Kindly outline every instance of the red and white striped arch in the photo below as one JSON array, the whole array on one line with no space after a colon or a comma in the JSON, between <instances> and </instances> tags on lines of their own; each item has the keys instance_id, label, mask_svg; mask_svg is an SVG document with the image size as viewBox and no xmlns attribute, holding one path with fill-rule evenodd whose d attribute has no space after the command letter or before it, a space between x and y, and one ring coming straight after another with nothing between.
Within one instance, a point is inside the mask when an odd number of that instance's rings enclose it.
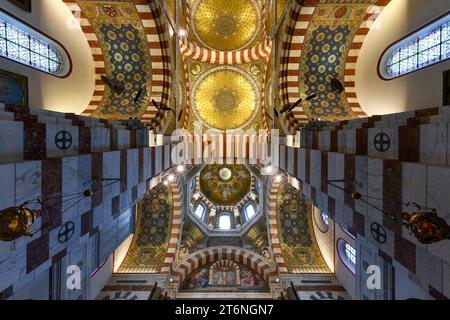
<instances>
[{"instance_id":1,"label":"red and white striped arch","mask_svg":"<svg viewBox=\"0 0 450 320\"><path fill-rule=\"evenodd\" d=\"M238 51L221 51L203 48L196 45L184 38L180 42L180 50L183 55L195 61L204 63L225 65L242 64L255 62L270 56L272 47L272 42L268 37L261 43L251 48Z\"/></svg>"},{"instance_id":2,"label":"red and white striped arch","mask_svg":"<svg viewBox=\"0 0 450 320\"><path fill-rule=\"evenodd\" d=\"M345 92L348 103L354 113L359 117L367 117L367 115L364 111L359 103L356 91L356 67L360 51L367 36L372 27L377 27L376 20L391 0L379 0L374 6L369 7L368 12L356 34L349 51L346 62L344 80Z\"/></svg>"},{"instance_id":3,"label":"red and white striped arch","mask_svg":"<svg viewBox=\"0 0 450 320\"><path fill-rule=\"evenodd\" d=\"M169 41L170 37L163 13L161 5L158 1L146 0L133 0L142 23L146 35L151 58L152 77L151 86L151 96L155 101L164 105L168 105L168 101L170 97L172 74L170 63ZM105 92L105 86L100 77L106 73L104 56L101 49L98 39L92 26L81 9L76 0L63 0L68 8L79 22L91 49L95 67L95 89L91 101L82 114L85 115L90 115L96 110L100 103ZM143 116L142 120L151 122L151 128L157 131L161 131L164 115L164 113L158 113L156 109L150 103Z\"/></svg>"},{"instance_id":4,"label":"red and white striped arch","mask_svg":"<svg viewBox=\"0 0 450 320\"><path fill-rule=\"evenodd\" d=\"M315 8L314 2L306 0L302 6L298 1L294 1L288 10L284 30L282 37L282 54L280 62L280 100L282 106L293 104L300 98L299 85L299 79L300 61L304 42L307 29L312 18ZM299 125L308 122L307 117L303 109L300 107L287 115L284 119L285 129L290 132Z\"/></svg>"},{"instance_id":5,"label":"red and white striped arch","mask_svg":"<svg viewBox=\"0 0 450 320\"><path fill-rule=\"evenodd\" d=\"M94 65L95 88L90 103L81 114L87 116L91 115L96 110L100 103L105 92L105 86L100 77L106 73L104 56L103 56L98 39L91 24L82 11L81 7L78 5L76 0L63 0L67 7L71 12L76 20L79 24L86 38L91 49Z\"/></svg>"},{"instance_id":6,"label":"red and white striped arch","mask_svg":"<svg viewBox=\"0 0 450 320\"><path fill-rule=\"evenodd\" d=\"M276 265L280 274L288 273L288 270L285 264L284 259L282 253L281 246L278 229L277 210L277 199L281 184L279 182L273 181L270 190L268 202L268 228L269 238Z\"/></svg>"},{"instance_id":7,"label":"red and white striped arch","mask_svg":"<svg viewBox=\"0 0 450 320\"><path fill-rule=\"evenodd\" d=\"M161 270L161 273L166 274L170 273L178 246L181 236L181 199L181 195L178 177L175 181L168 183L171 189L173 201L173 214L171 230L168 247L168 250L165 257L164 264Z\"/></svg>"},{"instance_id":8,"label":"red and white striped arch","mask_svg":"<svg viewBox=\"0 0 450 320\"><path fill-rule=\"evenodd\" d=\"M185 257L181 263L176 267L172 273L175 279L180 285L189 274L205 265L222 260L231 260L249 267L260 275L269 283L271 279L270 278L277 275L277 271L272 266L264 257L252 251L240 247L228 246L219 246L215 247L211 247L199 250Z\"/></svg>"}]
</instances>

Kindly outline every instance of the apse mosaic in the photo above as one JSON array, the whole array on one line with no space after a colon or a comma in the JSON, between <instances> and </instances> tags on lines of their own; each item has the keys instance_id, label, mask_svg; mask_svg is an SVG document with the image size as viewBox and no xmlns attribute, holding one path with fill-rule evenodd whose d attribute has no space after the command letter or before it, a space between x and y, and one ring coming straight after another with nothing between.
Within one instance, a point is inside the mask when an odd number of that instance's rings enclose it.
<instances>
[{"instance_id":1,"label":"apse mosaic","mask_svg":"<svg viewBox=\"0 0 450 320\"><path fill-rule=\"evenodd\" d=\"M244 165L209 165L204 168L200 174L200 190L206 198L216 205L223 206L232 206L237 204L241 200L250 192L251 182L251 175Z\"/></svg>"},{"instance_id":2,"label":"apse mosaic","mask_svg":"<svg viewBox=\"0 0 450 320\"><path fill-rule=\"evenodd\" d=\"M305 112L309 118L319 118L323 120L341 120L355 117L344 93L338 94L331 90L330 80L337 77L343 84L345 81L344 76L347 56L354 38L367 12L369 1L358 1L353 4L318 4L306 35L300 65L299 89L302 98L317 92L318 98L310 101L304 102L303 107Z\"/></svg>"},{"instance_id":3,"label":"apse mosaic","mask_svg":"<svg viewBox=\"0 0 450 320\"><path fill-rule=\"evenodd\" d=\"M222 260L207 265L195 271L184 280L180 291L188 291L221 292L270 292L267 284L260 275L248 267L229 260Z\"/></svg>"},{"instance_id":4,"label":"apse mosaic","mask_svg":"<svg viewBox=\"0 0 450 320\"><path fill-rule=\"evenodd\" d=\"M285 184L280 187L277 200L277 215L278 229L283 256L287 269L292 272L317 273L331 273L322 256L314 236L314 232L312 223L311 206L302 196L299 191L290 185Z\"/></svg>"},{"instance_id":5,"label":"apse mosaic","mask_svg":"<svg viewBox=\"0 0 450 320\"><path fill-rule=\"evenodd\" d=\"M168 246L170 234L170 227L172 223L173 209L172 193L170 187L160 184L150 191L149 195L146 195L139 205L138 210L138 216L135 236L132 244L124 261L118 272L129 272L148 270L156 270L163 265Z\"/></svg>"},{"instance_id":6,"label":"apse mosaic","mask_svg":"<svg viewBox=\"0 0 450 320\"><path fill-rule=\"evenodd\" d=\"M147 103L143 101L135 103L134 100L138 91L145 86L150 93L151 85L150 54L148 48L146 35L137 11L133 3L126 2L80 1L79 3L96 33L105 61L106 77L124 86L124 91L120 95L105 85L106 92L93 116L102 118L117 119L140 118L147 108Z\"/></svg>"},{"instance_id":7,"label":"apse mosaic","mask_svg":"<svg viewBox=\"0 0 450 320\"><path fill-rule=\"evenodd\" d=\"M261 26L261 1L251 0L190 0L191 14L191 25L196 39L201 46L218 50L227 51L239 50L251 45L258 36Z\"/></svg>"}]
</instances>

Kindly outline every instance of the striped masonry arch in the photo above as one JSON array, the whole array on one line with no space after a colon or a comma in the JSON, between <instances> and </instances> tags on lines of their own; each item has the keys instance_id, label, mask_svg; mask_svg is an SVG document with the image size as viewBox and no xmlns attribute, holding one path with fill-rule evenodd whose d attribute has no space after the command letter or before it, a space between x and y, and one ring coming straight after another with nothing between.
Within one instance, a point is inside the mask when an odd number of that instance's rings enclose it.
<instances>
[{"instance_id":1,"label":"striped masonry arch","mask_svg":"<svg viewBox=\"0 0 450 320\"><path fill-rule=\"evenodd\" d=\"M346 61L344 81L345 92L347 100L353 112L360 118L368 116L363 110L359 103L356 91L356 68L359 55L365 39L371 28L377 28L378 25L376 20L381 14L385 7L389 4L391 0L378 0L375 4L369 7L368 12L363 21L354 38L349 51Z\"/></svg>"},{"instance_id":2,"label":"striped masonry arch","mask_svg":"<svg viewBox=\"0 0 450 320\"><path fill-rule=\"evenodd\" d=\"M258 273L260 275L269 283L272 277L276 276L278 274L269 261L255 252L240 247L228 246L218 246L201 249L185 257L176 267L172 273L174 280L180 285L188 275L199 268L210 263L222 260L230 260L247 266Z\"/></svg>"},{"instance_id":3,"label":"striped masonry arch","mask_svg":"<svg viewBox=\"0 0 450 320\"><path fill-rule=\"evenodd\" d=\"M181 210L182 206L181 201L180 182L177 175L177 177L175 181L168 183L171 188L173 200L173 214L171 230L169 241L168 250L165 255L164 264L161 270L161 273L166 274L170 273L175 257L177 249L181 236L181 223L182 219L181 214L182 214Z\"/></svg>"},{"instance_id":4,"label":"striped masonry arch","mask_svg":"<svg viewBox=\"0 0 450 320\"><path fill-rule=\"evenodd\" d=\"M280 274L284 274L288 273L287 267L286 267L282 253L278 230L277 209L277 199L281 184L276 181L272 181L270 188L268 203L268 228L269 238L276 265Z\"/></svg>"},{"instance_id":5,"label":"striped masonry arch","mask_svg":"<svg viewBox=\"0 0 450 320\"><path fill-rule=\"evenodd\" d=\"M288 11L284 28L284 32L282 36L282 53L280 63L280 95L281 106L285 106L289 104L293 104L300 98L299 85L299 79L300 61L304 42L307 29L312 18L315 8L314 2L306 0L303 5L298 1L294 1ZM301 124L307 123L308 119L303 109L300 107L295 110L284 117L285 130L290 133Z\"/></svg>"}]
</instances>

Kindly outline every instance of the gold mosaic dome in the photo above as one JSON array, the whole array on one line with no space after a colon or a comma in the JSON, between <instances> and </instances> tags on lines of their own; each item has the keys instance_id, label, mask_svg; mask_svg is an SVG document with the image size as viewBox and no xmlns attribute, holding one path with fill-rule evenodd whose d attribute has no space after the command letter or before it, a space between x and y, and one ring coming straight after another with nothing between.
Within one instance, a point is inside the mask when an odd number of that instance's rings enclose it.
<instances>
[{"instance_id":1,"label":"gold mosaic dome","mask_svg":"<svg viewBox=\"0 0 450 320\"><path fill-rule=\"evenodd\" d=\"M251 175L244 165L209 165L204 168L200 174L200 189L204 196L214 204L219 205L231 206L235 205L245 197L250 192L251 182Z\"/></svg>"},{"instance_id":2,"label":"gold mosaic dome","mask_svg":"<svg viewBox=\"0 0 450 320\"><path fill-rule=\"evenodd\" d=\"M192 22L193 30L201 44L207 47L218 50L227 51L239 50L251 44L257 36L260 28L260 9L258 3L253 0L199 0L194 3L192 15Z\"/></svg>"},{"instance_id":3,"label":"gold mosaic dome","mask_svg":"<svg viewBox=\"0 0 450 320\"><path fill-rule=\"evenodd\" d=\"M257 114L259 95L256 84L252 78L237 68L218 68L211 70L203 75L197 82L193 90L193 110L199 120L207 127L221 130L242 128L250 123Z\"/></svg>"}]
</instances>

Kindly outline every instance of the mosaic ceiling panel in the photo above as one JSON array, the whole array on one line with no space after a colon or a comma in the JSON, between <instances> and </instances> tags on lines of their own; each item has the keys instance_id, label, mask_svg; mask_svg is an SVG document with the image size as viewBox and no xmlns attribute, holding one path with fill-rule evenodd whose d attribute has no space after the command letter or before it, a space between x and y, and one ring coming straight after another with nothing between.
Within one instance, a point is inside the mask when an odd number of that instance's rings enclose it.
<instances>
[{"instance_id":1,"label":"mosaic ceiling panel","mask_svg":"<svg viewBox=\"0 0 450 320\"><path fill-rule=\"evenodd\" d=\"M232 206L236 204L246 196L250 192L251 182L251 175L244 165L207 165L202 171L200 175L200 189L204 196L217 206Z\"/></svg>"},{"instance_id":2,"label":"mosaic ceiling panel","mask_svg":"<svg viewBox=\"0 0 450 320\"><path fill-rule=\"evenodd\" d=\"M323 120L340 120L356 117L351 108L343 91L340 95L330 90L330 79L337 78L343 83L345 82L344 76L347 57L355 35L366 15L369 1L355 1L355 4L340 4L339 2L330 4L318 4L306 35L300 65L299 90L303 97L316 92L320 97L308 102L304 102L303 107L305 112L309 118L319 118Z\"/></svg>"},{"instance_id":3,"label":"mosaic ceiling panel","mask_svg":"<svg viewBox=\"0 0 450 320\"><path fill-rule=\"evenodd\" d=\"M311 207L303 197L299 191L290 185L285 184L280 187L277 200L277 215L278 229L283 256L286 266L290 272L319 273L328 273L330 272L322 256L314 236Z\"/></svg>"},{"instance_id":4,"label":"mosaic ceiling panel","mask_svg":"<svg viewBox=\"0 0 450 320\"><path fill-rule=\"evenodd\" d=\"M198 119L207 127L223 130L240 128L249 124L257 114L258 110L259 93L256 84L250 76L239 69L229 67L225 69L221 68L215 68L204 74L193 88L194 106L194 111Z\"/></svg>"},{"instance_id":5,"label":"mosaic ceiling panel","mask_svg":"<svg viewBox=\"0 0 450 320\"><path fill-rule=\"evenodd\" d=\"M133 2L84 1L79 1L79 4L95 31L105 60L106 77L125 85L125 91L119 95L106 86L106 92L92 116L103 118L114 119L127 119L131 117L141 117L147 108L147 102L134 103L135 94L145 85L149 93L151 86L150 54L148 49L147 38L139 16Z\"/></svg>"},{"instance_id":6,"label":"mosaic ceiling panel","mask_svg":"<svg viewBox=\"0 0 450 320\"><path fill-rule=\"evenodd\" d=\"M251 128L257 130L262 127L261 108L261 93L265 67L264 61L251 64L247 64L230 66L217 66L198 62L186 59L188 74L188 81L192 88L190 91L190 100L192 107L192 111L190 114L188 127L193 130L196 122L204 128L209 128L221 130L232 129L247 129Z\"/></svg>"},{"instance_id":7,"label":"mosaic ceiling panel","mask_svg":"<svg viewBox=\"0 0 450 320\"><path fill-rule=\"evenodd\" d=\"M252 0L199 0L191 1L190 5L192 9L191 16L191 24L193 32L200 45L208 48L225 51L239 50L251 45L258 36L261 26L261 6L260 1Z\"/></svg>"},{"instance_id":8,"label":"mosaic ceiling panel","mask_svg":"<svg viewBox=\"0 0 450 320\"><path fill-rule=\"evenodd\" d=\"M170 187L160 184L150 191L149 195L145 196L139 205L138 210L138 216L135 236L126 257L118 272L143 272L146 270L154 270L163 266L166 253L168 249L170 233L170 226L172 225L173 207L172 193Z\"/></svg>"}]
</instances>

